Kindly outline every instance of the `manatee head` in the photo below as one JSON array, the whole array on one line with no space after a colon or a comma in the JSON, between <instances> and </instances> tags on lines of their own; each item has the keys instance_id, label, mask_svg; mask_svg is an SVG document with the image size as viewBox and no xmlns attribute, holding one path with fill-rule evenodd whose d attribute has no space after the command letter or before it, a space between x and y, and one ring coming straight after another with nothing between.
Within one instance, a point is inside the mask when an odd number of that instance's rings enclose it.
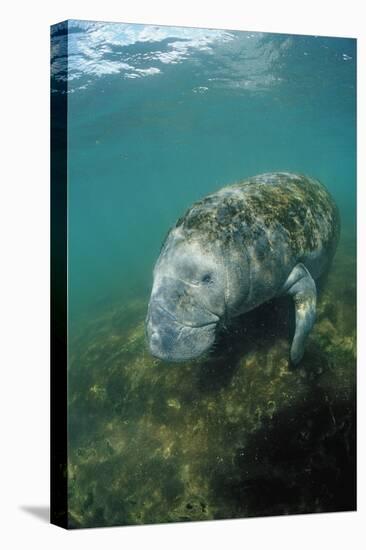
<instances>
[{"instance_id":1,"label":"manatee head","mask_svg":"<svg viewBox=\"0 0 366 550\"><path fill-rule=\"evenodd\" d=\"M236 275L236 271L231 270L228 252L223 252L222 243L208 240L206 235L199 232L191 232L187 235L181 227L176 227L170 231L154 269L153 284L146 321L146 331L149 348L152 355L165 361L187 361L198 357L212 348L220 321L226 317L234 297L233 288L242 286Z\"/></svg>"}]
</instances>

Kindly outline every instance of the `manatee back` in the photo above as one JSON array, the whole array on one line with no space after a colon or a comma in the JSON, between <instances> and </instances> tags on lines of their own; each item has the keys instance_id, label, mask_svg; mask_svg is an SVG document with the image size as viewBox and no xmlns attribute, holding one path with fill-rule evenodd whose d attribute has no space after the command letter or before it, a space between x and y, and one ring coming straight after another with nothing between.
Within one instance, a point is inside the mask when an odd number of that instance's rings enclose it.
<instances>
[{"instance_id":1,"label":"manatee back","mask_svg":"<svg viewBox=\"0 0 366 550\"><path fill-rule=\"evenodd\" d=\"M338 241L340 228L338 209L327 189L318 181L302 175L280 172L259 175L223 188L217 192L209 195L195 203L177 223L183 226L187 235L194 234L198 231L207 238L208 242L220 241L223 246L235 241L244 246L248 245L252 246L257 240L281 234L288 247L288 251L295 261L304 261L307 257L311 258L320 254L329 258L333 255Z\"/></svg>"},{"instance_id":2,"label":"manatee back","mask_svg":"<svg viewBox=\"0 0 366 550\"><path fill-rule=\"evenodd\" d=\"M242 205L245 221L248 228L265 227L270 234L282 229L285 238L296 261L304 261L309 258L322 254L329 258L333 256L339 238L340 228L340 222L338 209L332 197L325 187L317 180L301 175L281 172L260 175L228 187L228 196L241 192L243 198ZM226 195L224 188L218 194Z\"/></svg>"}]
</instances>

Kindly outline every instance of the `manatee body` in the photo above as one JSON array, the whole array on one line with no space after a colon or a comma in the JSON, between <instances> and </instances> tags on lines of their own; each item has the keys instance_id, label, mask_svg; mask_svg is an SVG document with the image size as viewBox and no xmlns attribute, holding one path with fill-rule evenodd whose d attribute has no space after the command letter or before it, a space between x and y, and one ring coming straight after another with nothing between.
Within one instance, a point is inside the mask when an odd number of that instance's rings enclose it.
<instances>
[{"instance_id":1,"label":"manatee body","mask_svg":"<svg viewBox=\"0 0 366 550\"><path fill-rule=\"evenodd\" d=\"M146 322L148 344L152 355L164 360L179 361L193 359L210 350L215 340L216 333L222 323L251 310L269 300L287 293L293 297L295 311L296 327L290 354L292 362L297 363L302 359L306 339L315 321L317 291L315 282L330 264L338 242L340 225L337 207L326 188L316 180L302 175L282 172L259 175L223 188L195 203L169 232L154 269L153 284Z\"/></svg>"}]
</instances>

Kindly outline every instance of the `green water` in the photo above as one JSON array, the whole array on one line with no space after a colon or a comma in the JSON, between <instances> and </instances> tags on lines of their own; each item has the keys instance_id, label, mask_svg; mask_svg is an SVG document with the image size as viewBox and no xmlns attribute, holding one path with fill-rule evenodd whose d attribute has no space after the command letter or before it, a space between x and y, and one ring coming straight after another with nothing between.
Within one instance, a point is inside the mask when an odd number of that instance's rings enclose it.
<instances>
[{"instance_id":1,"label":"green water","mask_svg":"<svg viewBox=\"0 0 366 550\"><path fill-rule=\"evenodd\" d=\"M71 527L131 524L345 510L355 508L355 292L355 100L356 42L349 39L84 23L69 22L68 47L68 75L65 71L65 27L54 27L52 93L61 93L63 78L68 78L68 132L69 452L69 515ZM154 264L167 230L195 200L233 181L264 172L281 170L301 172L322 180L339 205L342 225L341 241L328 278L320 294L318 318L301 365L295 370L288 365L289 328L287 300L270 303L247 315L245 326L238 320L227 333L218 336L217 349L208 361L171 365L152 359L145 346L144 323Z\"/></svg>"}]
</instances>

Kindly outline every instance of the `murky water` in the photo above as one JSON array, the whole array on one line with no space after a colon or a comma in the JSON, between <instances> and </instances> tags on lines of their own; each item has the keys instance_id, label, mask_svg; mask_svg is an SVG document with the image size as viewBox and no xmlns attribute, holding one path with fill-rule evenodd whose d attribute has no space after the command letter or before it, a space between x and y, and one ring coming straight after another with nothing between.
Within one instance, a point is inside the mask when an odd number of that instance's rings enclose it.
<instances>
[{"instance_id":1,"label":"murky water","mask_svg":"<svg viewBox=\"0 0 366 550\"><path fill-rule=\"evenodd\" d=\"M132 524L346 510L355 509L355 358L356 352L355 285L355 40L348 39L77 22L69 23L68 44L69 74L65 74L65 27L54 27L52 93L61 94L64 80L68 78L69 322L69 519L72 527ZM163 363L151 357L145 345L144 322L154 263L167 230L195 200L231 182L264 172L277 170L296 171L319 178L329 189L341 210L342 234L334 262L320 293L317 322L311 334L303 361L296 369L289 365L289 300L273 301L246 315L245 325L239 317L226 333L218 335L216 350L208 359L182 364Z\"/></svg>"}]
</instances>

